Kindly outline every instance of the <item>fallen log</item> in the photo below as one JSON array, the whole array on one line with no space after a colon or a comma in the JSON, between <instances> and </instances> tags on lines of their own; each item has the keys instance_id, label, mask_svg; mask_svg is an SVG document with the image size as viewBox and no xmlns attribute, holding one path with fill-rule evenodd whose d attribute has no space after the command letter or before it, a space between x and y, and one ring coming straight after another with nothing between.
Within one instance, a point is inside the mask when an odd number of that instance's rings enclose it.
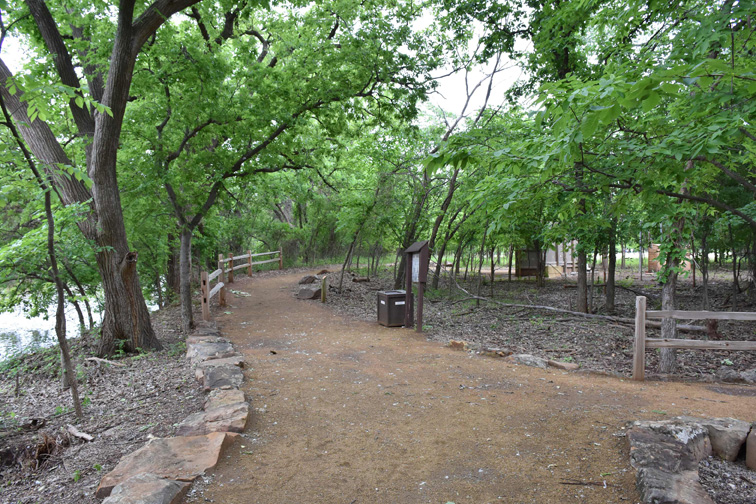
<instances>
[{"instance_id":1,"label":"fallen log","mask_svg":"<svg viewBox=\"0 0 756 504\"><path fill-rule=\"evenodd\" d=\"M603 320L616 323L634 325L636 320L630 318L591 314L579 312L542 305L530 305L510 303L506 303L470 294L469 292L458 286L459 289L468 294L468 298L454 302L459 302L469 300L477 300L494 303L500 306L515 308L541 310L568 314L577 317L599 320ZM682 332L708 332L707 327L682 324L678 324L677 329ZM646 327L661 328L661 322L657 322L646 320Z\"/></svg>"}]
</instances>

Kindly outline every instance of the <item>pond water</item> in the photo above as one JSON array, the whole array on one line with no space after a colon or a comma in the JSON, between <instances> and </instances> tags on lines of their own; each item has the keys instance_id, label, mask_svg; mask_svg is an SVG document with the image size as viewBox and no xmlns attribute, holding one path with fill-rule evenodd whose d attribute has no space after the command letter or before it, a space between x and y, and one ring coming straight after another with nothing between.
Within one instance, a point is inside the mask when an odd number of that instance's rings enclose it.
<instances>
[{"instance_id":1,"label":"pond water","mask_svg":"<svg viewBox=\"0 0 756 504\"><path fill-rule=\"evenodd\" d=\"M58 343L55 331L55 314L56 308L54 304L48 310L47 317L42 316L27 318L20 306L12 312L0 313L0 361L21 353L26 353L42 347L48 347ZM79 320L75 310L72 306L66 306L66 318L67 338L73 338L80 336ZM96 323L99 319L99 314L95 313Z\"/></svg>"}]
</instances>

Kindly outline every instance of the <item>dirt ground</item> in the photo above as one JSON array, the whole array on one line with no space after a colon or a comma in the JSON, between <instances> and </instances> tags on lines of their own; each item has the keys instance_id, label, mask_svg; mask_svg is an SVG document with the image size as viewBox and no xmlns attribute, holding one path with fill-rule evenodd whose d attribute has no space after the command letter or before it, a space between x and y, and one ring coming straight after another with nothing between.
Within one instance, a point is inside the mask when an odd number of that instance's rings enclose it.
<instances>
[{"instance_id":1,"label":"dirt ground","mask_svg":"<svg viewBox=\"0 0 756 504\"><path fill-rule=\"evenodd\" d=\"M641 419L663 419L682 414L755 420L756 402L753 386L653 381L637 383L623 378L531 368L450 349L420 333L343 316L320 302L298 300L293 297L301 272L240 279L232 288L250 295L229 295L230 305L215 313L220 328L249 362L243 389L252 403L254 413L244 434L238 438L214 471L185 498L186 503L214 502L228 504L301 502L357 504L387 502L420 503L622 503L639 501L624 435L626 422Z\"/></svg>"}]
</instances>

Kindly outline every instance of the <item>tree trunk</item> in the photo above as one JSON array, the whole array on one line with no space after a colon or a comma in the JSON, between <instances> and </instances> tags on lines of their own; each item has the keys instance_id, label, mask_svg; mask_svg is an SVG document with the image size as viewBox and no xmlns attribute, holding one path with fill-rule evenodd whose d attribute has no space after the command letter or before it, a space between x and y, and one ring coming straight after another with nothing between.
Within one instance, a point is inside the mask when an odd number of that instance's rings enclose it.
<instances>
[{"instance_id":1,"label":"tree trunk","mask_svg":"<svg viewBox=\"0 0 756 504\"><path fill-rule=\"evenodd\" d=\"M512 265L514 250L514 244L509 245L508 258L508 281L511 282L512 280L512 269L513 263Z\"/></svg>"},{"instance_id":2,"label":"tree trunk","mask_svg":"<svg viewBox=\"0 0 756 504\"><path fill-rule=\"evenodd\" d=\"M616 220L613 220L609 244L608 275L606 281L606 311L611 314L615 312L615 284L616 262L616 238L617 224Z\"/></svg>"},{"instance_id":3,"label":"tree trunk","mask_svg":"<svg viewBox=\"0 0 756 504\"><path fill-rule=\"evenodd\" d=\"M65 296L63 283L60 277L55 249L55 223L52 210L51 195L52 189L50 180L46 180L38 169L29 151L24 144L20 134L13 124L11 115L7 108L3 94L0 94L0 108L3 114L3 118L15 141L22 152L27 164L33 173L41 190L44 194L44 203L47 226L47 250L50 263L50 269L56 289L57 300L55 330L61 353L61 361L63 372L62 381L63 387L70 386L76 416L80 421L83 417L76 379L70 356L70 351L67 339L64 305Z\"/></svg>"},{"instance_id":4,"label":"tree trunk","mask_svg":"<svg viewBox=\"0 0 756 504\"><path fill-rule=\"evenodd\" d=\"M702 281L702 310L710 311L710 304L708 292L708 273L709 253L707 243L708 232L704 232L701 238L701 261L700 266Z\"/></svg>"},{"instance_id":5,"label":"tree trunk","mask_svg":"<svg viewBox=\"0 0 756 504\"><path fill-rule=\"evenodd\" d=\"M168 253L166 279L166 284L168 291L169 300L174 300L179 298L181 290L181 270L180 265L181 259L180 248L180 237L178 241L178 248L176 237L172 232L167 234Z\"/></svg>"},{"instance_id":6,"label":"tree trunk","mask_svg":"<svg viewBox=\"0 0 756 504\"><path fill-rule=\"evenodd\" d=\"M584 313L588 313L588 303L587 280L587 256L582 247L578 246L577 257L577 296L576 311Z\"/></svg>"},{"instance_id":7,"label":"tree trunk","mask_svg":"<svg viewBox=\"0 0 756 504\"><path fill-rule=\"evenodd\" d=\"M495 247L492 246L491 250L490 250L491 272L490 294L492 298L494 295L494 290L495 270L495 266L494 257Z\"/></svg>"},{"instance_id":8,"label":"tree trunk","mask_svg":"<svg viewBox=\"0 0 756 504\"><path fill-rule=\"evenodd\" d=\"M191 254L192 230L185 227L180 233L179 264L179 290L181 309L182 330L188 335L195 326L193 318L192 302L191 275Z\"/></svg>"},{"instance_id":9,"label":"tree trunk","mask_svg":"<svg viewBox=\"0 0 756 504\"><path fill-rule=\"evenodd\" d=\"M595 280L595 272L598 252L598 248L594 248L590 281L590 293L589 300L588 313L593 313L594 309Z\"/></svg>"},{"instance_id":10,"label":"tree trunk","mask_svg":"<svg viewBox=\"0 0 756 504\"><path fill-rule=\"evenodd\" d=\"M676 310L676 285L678 273L673 271L668 275L667 280L662 289L662 310ZM659 370L660 373L670 374L675 372L677 368L676 353L676 349L668 348L662 348L660 357ZM662 319L661 332L661 338L668 339L677 338L677 333L676 320L669 318ZM679 261L673 261L673 268L679 267Z\"/></svg>"}]
</instances>

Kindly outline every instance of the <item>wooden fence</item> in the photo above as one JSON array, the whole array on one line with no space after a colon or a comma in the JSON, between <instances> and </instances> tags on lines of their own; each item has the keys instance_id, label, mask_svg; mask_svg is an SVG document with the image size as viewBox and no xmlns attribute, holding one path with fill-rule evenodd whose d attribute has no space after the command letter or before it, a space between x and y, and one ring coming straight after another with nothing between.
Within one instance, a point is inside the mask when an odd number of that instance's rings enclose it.
<instances>
[{"instance_id":1,"label":"wooden fence","mask_svg":"<svg viewBox=\"0 0 756 504\"><path fill-rule=\"evenodd\" d=\"M646 310L647 298L639 295L636 299L635 333L633 362L633 380L644 381L645 377L645 349L650 348L667 348L713 350L746 350L756 351L756 341L723 341L651 338L646 338L646 319L657 319L670 318L678 320L700 320L704 319L713 320L728 320L751 321L756 320L756 312L728 312L661 310Z\"/></svg>"},{"instance_id":2,"label":"wooden fence","mask_svg":"<svg viewBox=\"0 0 756 504\"><path fill-rule=\"evenodd\" d=\"M213 296L219 293L219 306L226 306L225 290L226 285L234 282L234 271L245 268L247 269L247 274L251 277L253 265L257 265L269 263L278 262L280 271L283 267L282 250L258 253L253 254L250 250L244 255L234 256L230 253L226 256L219 254L218 259L218 269L210 273L203 271L201 273L201 296L202 316L204 321L210 321L210 313L209 304ZM253 258L265 256L278 255L276 258L258 261L253 262ZM215 286L211 288L211 282L217 278L217 282ZM235 261L245 260L244 262L234 266Z\"/></svg>"}]
</instances>

